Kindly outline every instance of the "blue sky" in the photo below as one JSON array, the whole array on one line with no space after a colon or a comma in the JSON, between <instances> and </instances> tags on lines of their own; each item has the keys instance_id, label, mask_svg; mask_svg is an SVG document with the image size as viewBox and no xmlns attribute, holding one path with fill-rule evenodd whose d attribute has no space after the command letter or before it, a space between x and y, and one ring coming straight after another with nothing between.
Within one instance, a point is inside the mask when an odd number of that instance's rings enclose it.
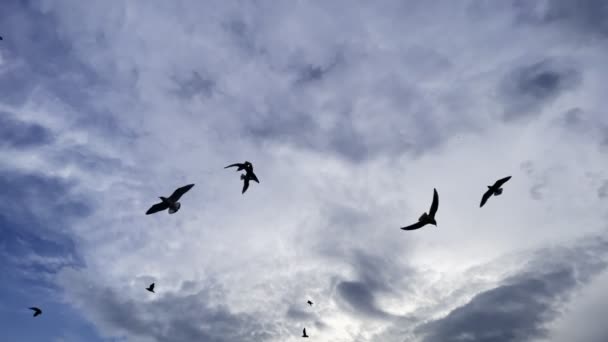
<instances>
[{"instance_id":1,"label":"blue sky","mask_svg":"<svg viewBox=\"0 0 608 342\"><path fill-rule=\"evenodd\" d=\"M305 326L312 341L411 342L534 342L607 341L608 331L598 318L607 315L608 235L606 224L608 125L604 102L608 42L607 7L604 1L329 1L33 1L5 0L0 11L0 213L0 323L2 334L15 341L89 342L94 341L177 342L298 341ZM195 183L176 215L143 215L157 199L188 183ZM397 228L415 221L430 205L433 187L439 191L438 226L405 233ZM242 196L238 174L222 167L245 159L253 162L259 181ZM479 210L479 201L487 185L510 174L504 193ZM29 306L41 306L44 315L32 319ZM156 295L144 290L155 281Z\"/></svg>"}]
</instances>

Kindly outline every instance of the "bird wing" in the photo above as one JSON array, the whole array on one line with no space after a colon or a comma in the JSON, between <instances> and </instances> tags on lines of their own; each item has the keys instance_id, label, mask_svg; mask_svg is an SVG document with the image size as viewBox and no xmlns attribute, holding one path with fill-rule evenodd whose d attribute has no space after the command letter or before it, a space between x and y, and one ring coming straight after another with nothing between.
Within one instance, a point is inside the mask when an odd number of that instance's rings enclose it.
<instances>
[{"instance_id":1,"label":"bird wing","mask_svg":"<svg viewBox=\"0 0 608 342\"><path fill-rule=\"evenodd\" d=\"M236 167L241 167L244 165L240 163L235 163L230 165L229 165L223 168L227 169L225 168Z\"/></svg>"},{"instance_id":2,"label":"bird wing","mask_svg":"<svg viewBox=\"0 0 608 342\"><path fill-rule=\"evenodd\" d=\"M512 176L508 176L508 177L503 178L496 181L494 185L494 187L499 188L505 183L512 178L510 177Z\"/></svg>"},{"instance_id":3,"label":"bird wing","mask_svg":"<svg viewBox=\"0 0 608 342\"><path fill-rule=\"evenodd\" d=\"M180 199L182 195L189 191L194 185L195 184L190 184L179 188L175 190L171 196L169 197L172 201L176 201Z\"/></svg>"},{"instance_id":4,"label":"bird wing","mask_svg":"<svg viewBox=\"0 0 608 342\"><path fill-rule=\"evenodd\" d=\"M413 224L405 227L400 228L400 229L405 230L414 230L422 228L426 223L422 222L417 222Z\"/></svg>"},{"instance_id":5,"label":"bird wing","mask_svg":"<svg viewBox=\"0 0 608 342\"><path fill-rule=\"evenodd\" d=\"M434 191L433 200L429 211L429 215L430 217L434 217L438 209L439 201L438 194L436 189L434 189Z\"/></svg>"},{"instance_id":6,"label":"bird wing","mask_svg":"<svg viewBox=\"0 0 608 342\"><path fill-rule=\"evenodd\" d=\"M480 208L484 206L484 205L487 201L492 195L492 190L490 189L488 189L484 194L482 197L480 205Z\"/></svg>"},{"instance_id":7,"label":"bird wing","mask_svg":"<svg viewBox=\"0 0 608 342\"><path fill-rule=\"evenodd\" d=\"M250 172L249 177L252 180L258 183L259 185L259 181L256 175L252 172Z\"/></svg>"},{"instance_id":8,"label":"bird wing","mask_svg":"<svg viewBox=\"0 0 608 342\"><path fill-rule=\"evenodd\" d=\"M248 188L249 186L249 179L250 178L246 177L244 179L243 177L243 182L244 182L242 190L242 194L244 194Z\"/></svg>"},{"instance_id":9,"label":"bird wing","mask_svg":"<svg viewBox=\"0 0 608 342\"><path fill-rule=\"evenodd\" d=\"M151 288L149 289L154 289L155 285L153 282L149 287Z\"/></svg>"},{"instance_id":10,"label":"bird wing","mask_svg":"<svg viewBox=\"0 0 608 342\"><path fill-rule=\"evenodd\" d=\"M150 207L146 213L146 215L152 214L160 211L165 210L169 207L165 202L161 202L156 204L155 204L151 207Z\"/></svg>"},{"instance_id":11,"label":"bird wing","mask_svg":"<svg viewBox=\"0 0 608 342\"><path fill-rule=\"evenodd\" d=\"M306 335L306 330L304 327L303 331L303 335Z\"/></svg>"}]
</instances>

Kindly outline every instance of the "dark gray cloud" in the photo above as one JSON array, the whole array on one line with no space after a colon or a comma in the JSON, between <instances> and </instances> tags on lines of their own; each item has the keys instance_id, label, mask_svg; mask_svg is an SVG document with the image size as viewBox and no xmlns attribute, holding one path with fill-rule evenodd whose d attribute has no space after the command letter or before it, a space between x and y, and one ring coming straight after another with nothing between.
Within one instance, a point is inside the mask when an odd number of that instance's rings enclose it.
<instances>
[{"instance_id":1,"label":"dark gray cloud","mask_svg":"<svg viewBox=\"0 0 608 342\"><path fill-rule=\"evenodd\" d=\"M212 306L208 290L203 290L193 294L185 295L177 293L158 293L156 300L143 302L131 298L127 298L111 288L96 289L92 291L88 288L84 287L78 291L83 291L83 304L96 321L107 327L112 337L133 337L146 338L156 342L181 342L198 341L221 342L247 341L251 340L260 341L267 341L276 336L278 332L276 326L263 324L254 314L246 314L234 313L228 308L222 305Z\"/></svg>"},{"instance_id":2,"label":"dark gray cloud","mask_svg":"<svg viewBox=\"0 0 608 342\"><path fill-rule=\"evenodd\" d=\"M510 121L527 117L535 117L539 115L544 105L554 100L560 95L566 91L574 89L580 85L582 81L582 73L576 66L564 60L548 58L538 62L518 67L506 75L499 86L499 90L505 106L503 117L504 121Z\"/></svg>"},{"instance_id":3,"label":"dark gray cloud","mask_svg":"<svg viewBox=\"0 0 608 342\"><path fill-rule=\"evenodd\" d=\"M42 145L50 143L54 139L52 132L43 126L36 123L21 121L9 112L0 111L0 146L7 146L15 148L24 148Z\"/></svg>"},{"instance_id":4,"label":"dark gray cloud","mask_svg":"<svg viewBox=\"0 0 608 342\"><path fill-rule=\"evenodd\" d=\"M209 96L212 94L215 87L215 81L209 78L201 76L201 74L197 71L193 71L188 77L182 78L174 77L174 82L177 84L178 88L175 93L179 96L186 99L191 99L197 95L204 96L204 97Z\"/></svg>"},{"instance_id":5,"label":"dark gray cloud","mask_svg":"<svg viewBox=\"0 0 608 342\"><path fill-rule=\"evenodd\" d=\"M608 36L608 23L605 19L608 15L608 4L602 0L582 0L578 1L560 0L553 0L540 3L535 1L515 0L513 3L518 15L518 19L521 21L534 24L556 25L560 27L567 27L585 36L600 37L604 38Z\"/></svg>"},{"instance_id":6,"label":"dark gray cloud","mask_svg":"<svg viewBox=\"0 0 608 342\"><path fill-rule=\"evenodd\" d=\"M543 250L536 254L526 270L505 280L502 285L476 295L466 304L452 311L445 317L419 327L417 331L425 336L423 342L456 341L487 342L525 342L548 336L547 324L558 316L572 291L580 285L586 283L606 267L605 257L607 252L608 242L600 237L596 241L570 249Z\"/></svg>"},{"instance_id":7,"label":"dark gray cloud","mask_svg":"<svg viewBox=\"0 0 608 342\"><path fill-rule=\"evenodd\" d=\"M608 180L604 180L600 187L598 188L597 192L597 196L601 199L608 197Z\"/></svg>"}]
</instances>

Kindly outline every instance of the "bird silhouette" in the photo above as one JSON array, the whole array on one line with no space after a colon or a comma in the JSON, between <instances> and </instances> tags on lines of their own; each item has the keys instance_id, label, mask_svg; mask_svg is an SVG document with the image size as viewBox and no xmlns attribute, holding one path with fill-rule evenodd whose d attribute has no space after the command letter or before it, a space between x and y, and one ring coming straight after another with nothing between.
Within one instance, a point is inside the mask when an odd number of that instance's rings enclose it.
<instances>
[{"instance_id":1,"label":"bird silhouette","mask_svg":"<svg viewBox=\"0 0 608 342\"><path fill-rule=\"evenodd\" d=\"M488 190L483 194L480 205L480 208L484 206L488 199L493 196L498 196L502 194L503 190L501 186L508 181L511 177L512 176L508 176L508 177L503 178L496 181L493 185L489 186L487 186Z\"/></svg>"},{"instance_id":2,"label":"bird silhouette","mask_svg":"<svg viewBox=\"0 0 608 342\"><path fill-rule=\"evenodd\" d=\"M304 338L308 338L309 337L306 332L306 331L305 327L303 330L303 334L302 337Z\"/></svg>"},{"instance_id":3,"label":"bird silhouette","mask_svg":"<svg viewBox=\"0 0 608 342\"><path fill-rule=\"evenodd\" d=\"M162 202L155 204L151 207L150 207L146 213L148 215L161 211L169 209L169 214L174 214L180 209L181 205L178 201L180 198L194 186L194 184L190 184L176 189L169 198L163 197L159 197Z\"/></svg>"},{"instance_id":4,"label":"bird silhouette","mask_svg":"<svg viewBox=\"0 0 608 342\"><path fill-rule=\"evenodd\" d=\"M237 163L226 166L225 168L233 167L237 167L236 172L244 170L246 174L241 174L240 178L243 182L242 195L246 192L249 187L250 181L254 181L260 183L258 179L253 170L253 165L248 160L243 163Z\"/></svg>"},{"instance_id":5,"label":"bird silhouette","mask_svg":"<svg viewBox=\"0 0 608 342\"><path fill-rule=\"evenodd\" d=\"M310 300L308 300L307 302L311 307L313 304L314 303Z\"/></svg>"},{"instance_id":6,"label":"bird silhouette","mask_svg":"<svg viewBox=\"0 0 608 342\"><path fill-rule=\"evenodd\" d=\"M439 202L438 194L435 188L434 191L433 199L428 215L426 212L422 214L417 223L415 223L409 226L400 228L400 229L405 230L414 230L419 229L428 224L432 225L437 226L437 223L435 219L435 215L437 211Z\"/></svg>"},{"instance_id":7,"label":"bird silhouette","mask_svg":"<svg viewBox=\"0 0 608 342\"><path fill-rule=\"evenodd\" d=\"M150 292L155 293L154 291L155 283L151 283L153 284L150 284L148 288L145 289Z\"/></svg>"},{"instance_id":8,"label":"bird silhouette","mask_svg":"<svg viewBox=\"0 0 608 342\"><path fill-rule=\"evenodd\" d=\"M42 314L42 310L36 307L30 307L29 309L34 311L33 317L36 317Z\"/></svg>"}]
</instances>

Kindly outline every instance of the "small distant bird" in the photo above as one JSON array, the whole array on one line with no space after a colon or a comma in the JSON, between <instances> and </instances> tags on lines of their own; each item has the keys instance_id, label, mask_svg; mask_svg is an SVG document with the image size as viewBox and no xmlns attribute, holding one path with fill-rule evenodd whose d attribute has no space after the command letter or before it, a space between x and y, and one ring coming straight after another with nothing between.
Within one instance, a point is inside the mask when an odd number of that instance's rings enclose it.
<instances>
[{"instance_id":1,"label":"small distant bird","mask_svg":"<svg viewBox=\"0 0 608 342\"><path fill-rule=\"evenodd\" d=\"M309 337L306 332L306 331L305 327L303 330L303 334L302 337L304 338L308 338Z\"/></svg>"},{"instance_id":2,"label":"small distant bird","mask_svg":"<svg viewBox=\"0 0 608 342\"><path fill-rule=\"evenodd\" d=\"M439 202L438 194L435 188L434 191L433 199L428 215L425 211L422 215L418 220L418 222L409 226L400 228L400 229L405 230L415 230L421 228L426 225L429 224L436 226L438 225L435 219L435 215L437 211Z\"/></svg>"},{"instance_id":3,"label":"small distant bird","mask_svg":"<svg viewBox=\"0 0 608 342\"><path fill-rule=\"evenodd\" d=\"M307 302L311 307L313 304L314 303L310 300L308 300Z\"/></svg>"},{"instance_id":4,"label":"small distant bird","mask_svg":"<svg viewBox=\"0 0 608 342\"><path fill-rule=\"evenodd\" d=\"M151 283L153 284L150 284L148 288L145 289L150 292L155 293L154 291L155 283Z\"/></svg>"},{"instance_id":5,"label":"small distant bird","mask_svg":"<svg viewBox=\"0 0 608 342\"><path fill-rule=\"evenodd\" d=\"M489 186L487 186L488 190L483 194L480 205L480 208L484 206L488 199L494 195L494 196L498 196L502 194L503 190L501 186L508 181L511 177L512 176L508 176L508 177L503 178L496 181L493 185Z\"/></svg>"},{"instance_id":6,"label":"small distant bird","mask_svg":"<svg viewBox=\"0 0 608 342\"><path fill-rule=\"evenodd\" d=\"M0 40L3 40L2 36L0 36Z\"/></svg>"},{"instance_id":7,"label":"small distant bird","mask_svg":"<svg viewBox=\"0 0 608 342\"><path fill-rule=\"evenodd\" d=\"M194 184L191 184L184 186L175 190L172 195L167 198L165 197L159 197L162 202L156 204L149 208L145 215L152 214L164 210L169 209L169 214L174 214L180 209L181 205L178 201L180 198L194 186Z\"/></svg>"},{"instance_id":8,"label":"small distant bird","mask_svg":"<svg viewBox=\"0 0 608 342\"><path fill-rule=\"evenodd\" d=\"M256 181L259 185L259 181L253 170L253 165L248 160L243 163L237 163L226 166L225 168L233 167L237 167L236 172L244 170L247 173L241 175L240 179L244 181L243 182L242 195L246 192L249 186L249 181Z\"/></svg>"},{"instance_id":9,"label":"small distant bird","mask_svg":"<svg viewBox=\"0 0 608 342\"><path fill-rule=\"evenodd\" d=\"M36 307L30 307L29 309L34 311L33 317L37 317L37 316L41 315L42 311L42 310Z\"/></svg>"}]
</instances>

